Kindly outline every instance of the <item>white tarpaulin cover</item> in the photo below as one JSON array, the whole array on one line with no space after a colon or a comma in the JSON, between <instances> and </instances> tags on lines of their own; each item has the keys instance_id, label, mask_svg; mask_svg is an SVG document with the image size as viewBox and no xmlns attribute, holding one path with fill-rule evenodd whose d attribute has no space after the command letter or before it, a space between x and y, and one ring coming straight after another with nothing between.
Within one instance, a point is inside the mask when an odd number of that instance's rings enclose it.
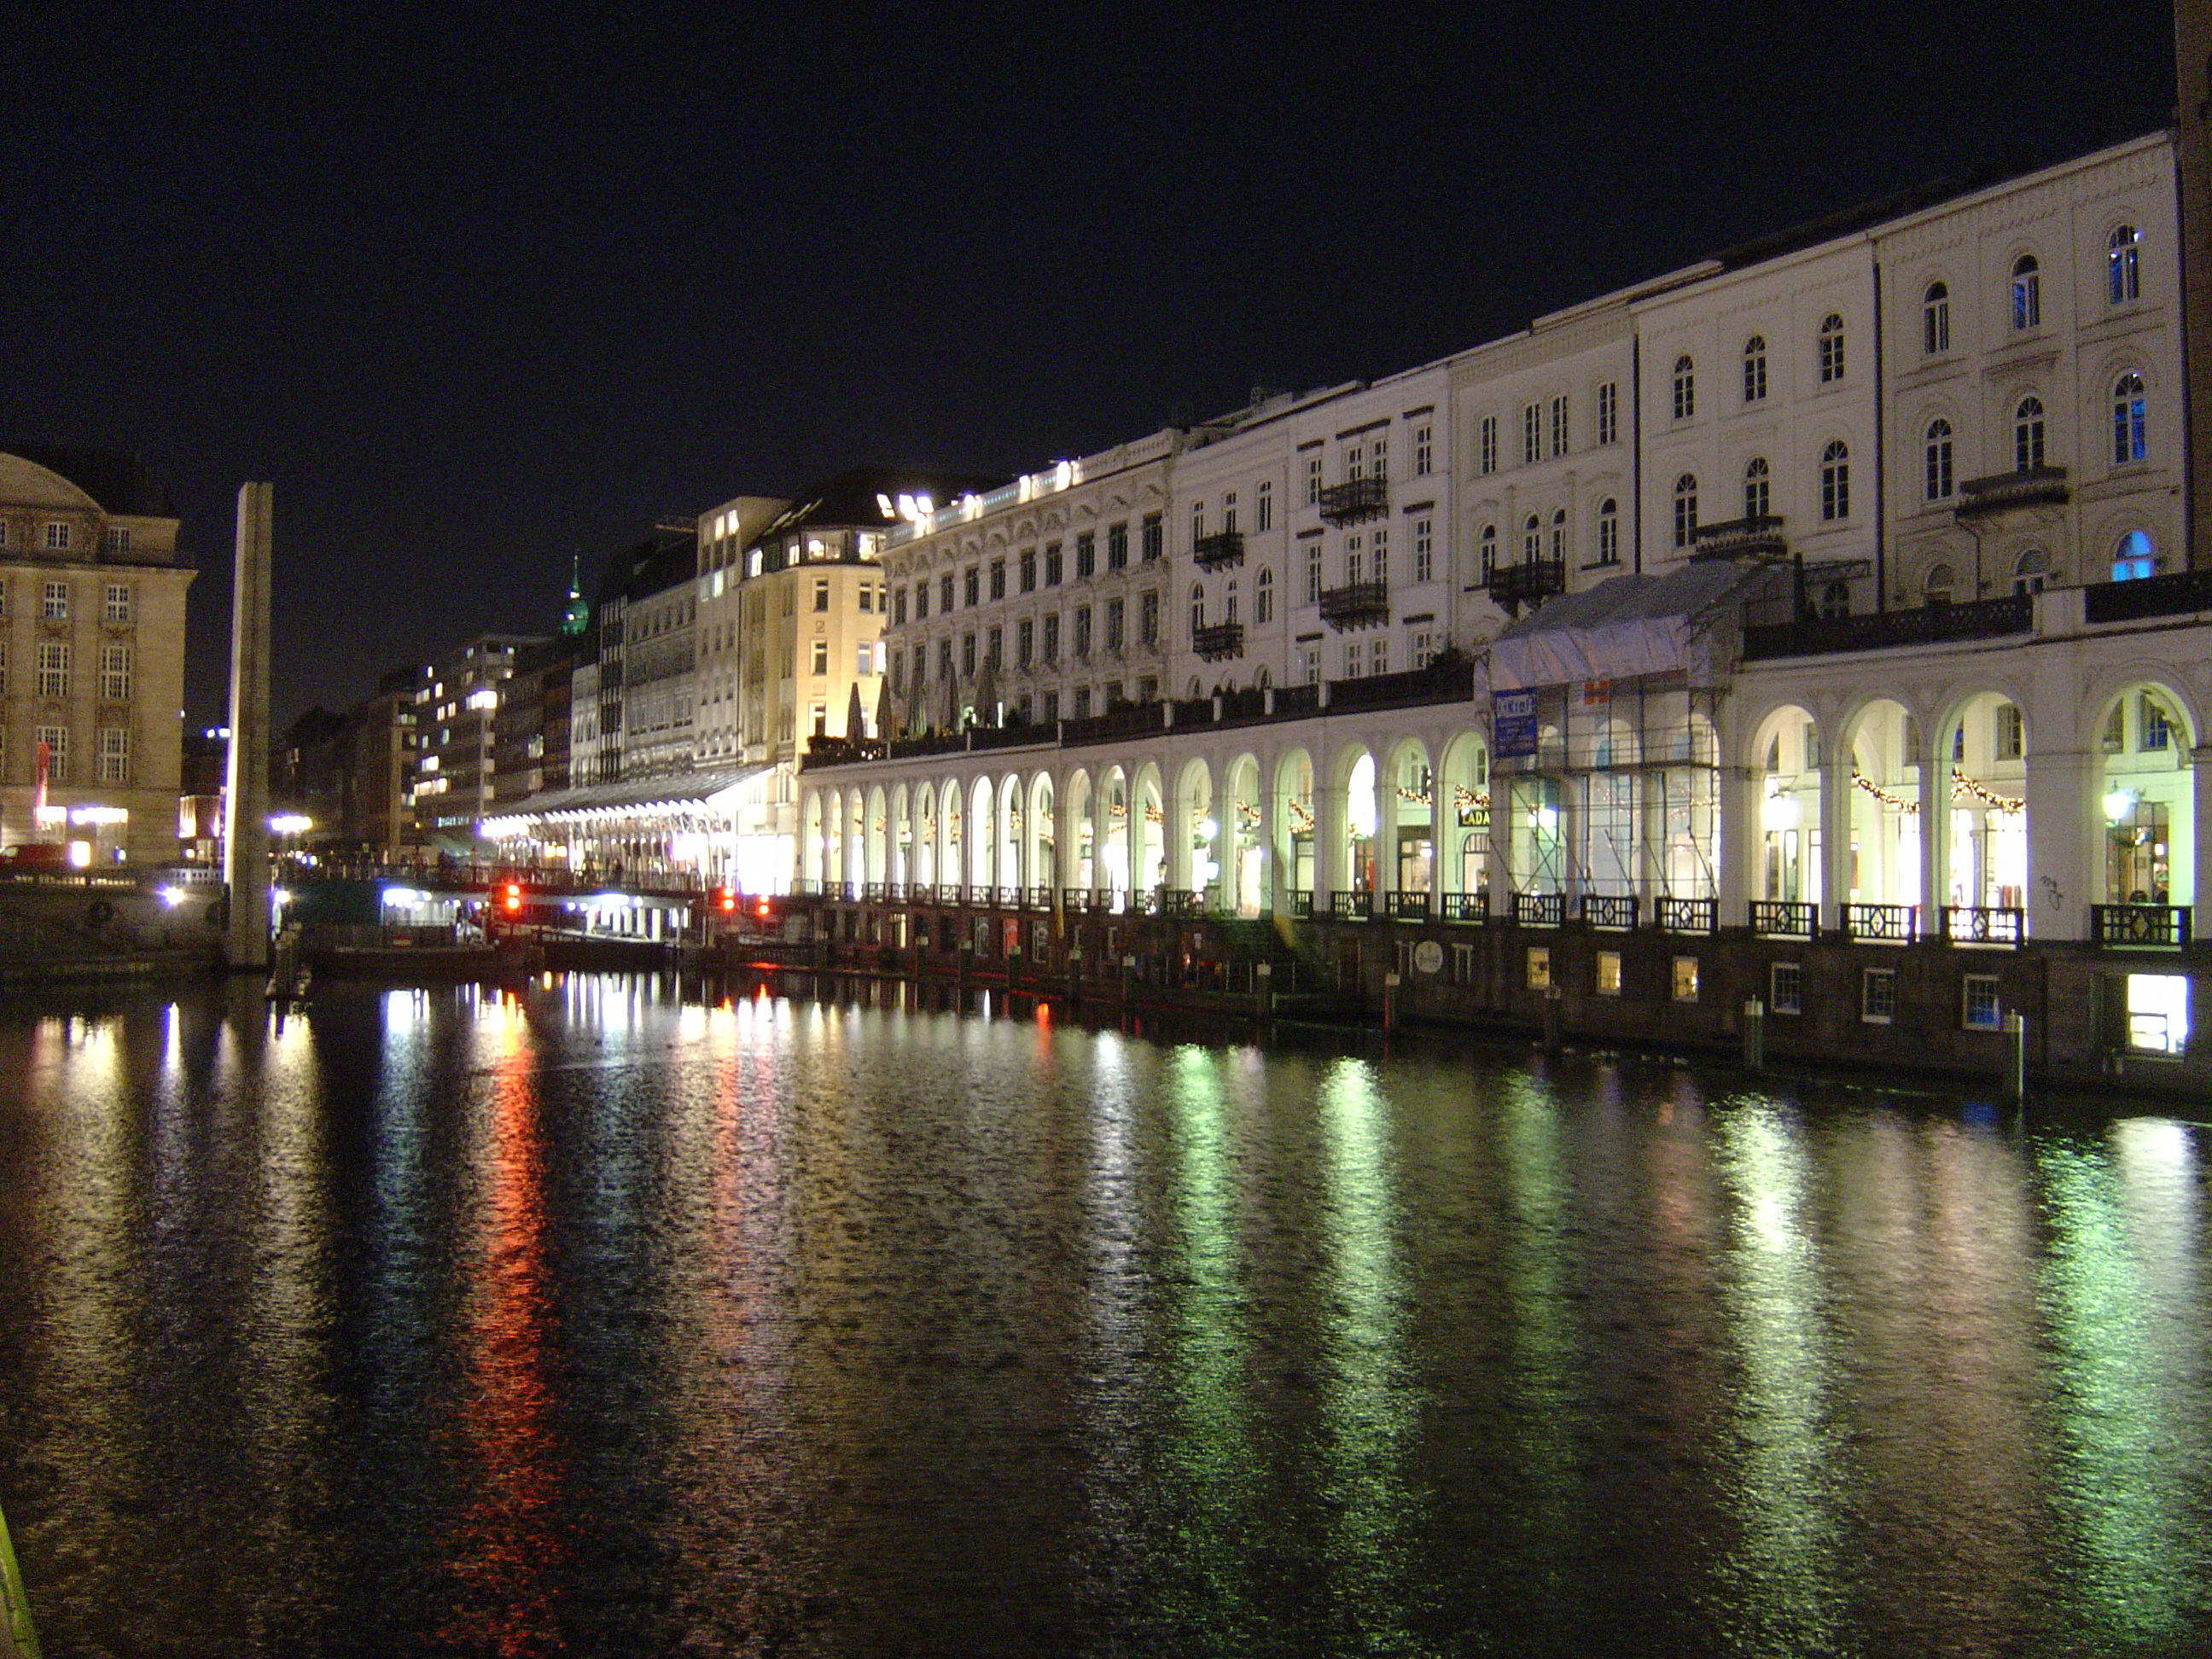
<instances>
[{"instance_id":1,"label":"white tarpaulin cover","mask_svg":"<svg viewBox=\"0 0 2212 1659\"><path fill-rule=\"evenodd\" d=\"M1770 564L1711 560L1688 562L1661 576L1623 574L1583 591L1550 599L1531 615L1510 625L1490 645L1489 678L1492 687L1541 686L1682 672L1692 685L1712 685L1731 673L1741 651L1741 606L1767 583L1789 580L1786 569Z\"/></svg>"}]
</instances>

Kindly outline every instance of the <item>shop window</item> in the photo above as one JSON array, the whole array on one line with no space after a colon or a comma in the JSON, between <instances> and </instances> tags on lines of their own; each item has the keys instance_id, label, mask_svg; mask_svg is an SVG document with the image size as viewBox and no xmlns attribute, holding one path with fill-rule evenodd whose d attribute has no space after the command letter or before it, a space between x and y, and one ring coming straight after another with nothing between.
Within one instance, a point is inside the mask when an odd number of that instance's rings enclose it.
<instances>
[{"instance_id":1,"label":"shop window","mask_svg":"<svg viewBox=\"0 0 2212 1659\"><path fill-rule=\"evenodd\" d=\"M2184 975L2130 974L2126 984L2126 1047L2140 1052L2179 1055L2185 1050L2189 1028L2188 1002L2189 980Z\"/></svg>"}]
</instances>

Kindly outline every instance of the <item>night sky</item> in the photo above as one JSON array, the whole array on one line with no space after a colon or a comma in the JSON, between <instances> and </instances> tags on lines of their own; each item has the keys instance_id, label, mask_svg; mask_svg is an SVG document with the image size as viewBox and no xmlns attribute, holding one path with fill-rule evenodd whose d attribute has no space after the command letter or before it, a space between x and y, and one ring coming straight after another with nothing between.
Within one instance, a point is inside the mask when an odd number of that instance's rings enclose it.
<instances>
[{"instance_id":1,"label":"night sky","mask_svg":"<svg viewBox=\"0 0 2212 1659\"><path fill-rule=\"evenodd\" d=\"M357 702L380 675L486 629L550 631L576 554L586 576L653 520L877 460L1006 474L1241 404L1255 384L1293 389L1398 371L1748 237L1987 161L2047 162L2161 124L2172 106L2171 9L2150 0L2037 0L1965 8L1877 2L1851 5L1377 8L1274 14L1231 7L1022 13L1018 26L931 9L451 9L44 7L21 48L0 145L13 246L0 302L7 370L0 438L136 449L170 486L198 559L188 714L209 722L222 712L234 496L247 477L276 483L277 717Z\"/></svg>"}]
</instances>

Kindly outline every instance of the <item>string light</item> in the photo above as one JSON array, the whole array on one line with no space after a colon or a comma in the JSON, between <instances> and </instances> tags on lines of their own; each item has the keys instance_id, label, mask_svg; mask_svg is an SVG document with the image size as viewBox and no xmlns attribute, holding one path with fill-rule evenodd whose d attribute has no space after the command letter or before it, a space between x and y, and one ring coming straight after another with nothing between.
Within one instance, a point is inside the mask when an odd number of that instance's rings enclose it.
<instances>
[{"instance_id":1,"label":"string light","mask_svg":"<svg viewBox=\"0 0 2212 1659\"><path fill-rule=\"evenodd\" d=\"M2024 799L2012 798L1999 794L1954 767L1952 773L1952 798L1954 801L1964 796L1972 798L2008 815L2016 815L2024 811L2027 804Z\"/></svg>"},{"instance_id":2,"label":"string light","mask_svg":"<svg viewBox=\"0 0 2212 1659\"><path fill-rule=\"evenodd\" d=\"M1314 826L1314 815L1310 806L1294 798L1287 803L1293 832L1310 834Z\"/></svg>"},{"instance_id":3,"label":"string light","mask_svg":"<svg viewBox=\"0 0 2212 1659\"><path fill-rule=\"evenodd\" d=\"M1854 787L1865 792L1884 805L1896 809L1907 815L1917 815L1920 810L1918 803L1891 793L1865 776L1854 765L1850 779Z\"/></svg>"}]
</instances>

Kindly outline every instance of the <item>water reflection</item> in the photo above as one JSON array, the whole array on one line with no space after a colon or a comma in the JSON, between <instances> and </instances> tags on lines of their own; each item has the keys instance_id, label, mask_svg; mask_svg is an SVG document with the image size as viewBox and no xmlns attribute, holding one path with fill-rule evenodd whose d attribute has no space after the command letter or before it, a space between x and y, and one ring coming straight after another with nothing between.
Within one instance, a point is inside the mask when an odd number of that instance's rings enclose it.
<instances>
[{"instance_id":1,"label":"water reflection","mask_svg":"<svg viewBox=\"0 0 2212 1659\"><path fill-rule=\"evenodd\" d=\"M52 1651L187 1650L381 1652L1837 1652L2157 1650L2212 1630L2212 1376L2203 1130L2146 1116L2051 1127L1868 1091L1741 1093L1684 1066L1312 1043L1300 1049L1162 1042L1045 1011L810 982L803 997L651 979L556 978L519 991L331 992L279 1025L252 994L1 1012L0 1348L12 1386L0 1481Z\"/></svg>"}]
</instances>

